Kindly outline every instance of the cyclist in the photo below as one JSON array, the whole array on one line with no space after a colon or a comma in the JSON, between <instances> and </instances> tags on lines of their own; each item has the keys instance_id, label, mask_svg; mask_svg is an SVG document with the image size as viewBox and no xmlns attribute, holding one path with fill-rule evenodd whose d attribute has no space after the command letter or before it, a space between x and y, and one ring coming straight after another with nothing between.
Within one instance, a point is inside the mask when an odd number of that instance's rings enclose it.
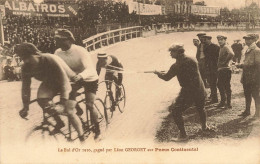
<instances>
[{"instance_id":1,"label":"cyclist","mask_svg":"<svg viewBox=\"0 0 260 164\"><path fill-rule=\"evenodd\" d=\"M59 56L77 75L73 79L76 83L72 87L72 91L70 97L74 101L77 95L77 91L83 86L86 92L85 94L86 98L86 104L88 109L89 109L93 119L95 128L94 132L95 134L94 138L97 139L100 135L100 129L99 124L98 113L97 109L93 108L94 103L97 89L98 87L98 75L92 62L90 54L88 53L86 49L80 46L73 44L75 41L73 34L69 30L65 29L59 29L55 31L55 36L56 46L59 48L55 51L55 55ZM79 110L79 106L77 106L78 114L82 114L82 110Z\"/></svg>"},{"instance_id":2,"label":"cyclist","mask_svg":"<svg viewBox=\"0 0 260 164\"><path fill-rule=\"evenodd\" d=\"M123 66L120 61L116 57L112 55L108 55L107 53L103 52L99 52L97 55L98 61L96 65L96 67L98 75L100 74L101 70L101 68L106 68L105 80L114 81L119 87L122 83L123 77L123 73L118 71L123 71ZM120 89L116 87L116 101L114 101L113 94L114 93L110 92L110 97L112 101L112 105L111 110L114 111L115 109L115 104L117 100L120 96ZM110 91L111 89L111 85L107 84L107 87Z\"/></svg>"},{"instance_id":3,"label":"cyclist","mask_svg":"<svg viewBox=\"0 0 260 164\"><path fill-rule=\"evenodd\" d=\"M25 118L28 114L31 91L30 87L31 83L31 78L33 77L42 82L38 88L37 99L38 103L44 112L51 113L56 121L56 124L51 134L54 134L58 131L65 126L63 122L57 113L50 112L58 107L63 108L68 115L68 117L71 121L73 126L77 130L80 141L84 141L83 131L80 119L75 113L71 107L76 103L68 98L71 91L70 78L74 78L76 74L67 66L65 62L58 57L50 54L42 54L36 47L36 46L30 43L23 43L15 47L15 53L23 60L24 64L22 67L22 98L24 109L20 111L20 117ZM55 106L52 101L53 97L57 95L57 93L60 93L60 106Z\"/></svg>"}]
</instances>

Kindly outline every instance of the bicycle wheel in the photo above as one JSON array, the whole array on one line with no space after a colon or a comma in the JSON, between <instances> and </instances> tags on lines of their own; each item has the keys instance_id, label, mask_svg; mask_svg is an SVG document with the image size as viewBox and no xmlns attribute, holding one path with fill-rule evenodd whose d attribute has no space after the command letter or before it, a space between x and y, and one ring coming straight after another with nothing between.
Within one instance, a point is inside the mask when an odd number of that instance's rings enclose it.
<instances>
[{"instance_id":1,"label":"bicycle wheel","mask_svg":"<svg viewBox=\"0 0 260 164\"><path fill-rule=\"evenodd\" d=\"M105 98L104 105L107 117L107 122L110 123L113 116L112 103L112 101L109 95L108 94Z\"/></svg>"},{"instance_id":2,"label":"bicycle wheel","mask_svg":"<svg viewBox=\"0 0 260 164\"><path fill-rule=\"evenodd\" d=\"M117 101L116 105L121 113L123 113L125 108L126 101L126 97L125 90L123 85L122 83L119 87L118 85L119 91L119 92L118 95L119 93L116 103Z\"/></svg>"},{"instance_id":3,"label":"bicycle wheel","mask_svg":"<svg viewBox=\"0 0 260 164\"><path fill-rule=\"evenodd\" d=\"M107 129L108 125L107 115L103 101L100 99L98 98L95 100L94 107L96 110L97 112L98 110L98 116L100 128L101 131L105 131Z\"/></svg>"},{"instance_id":4,"label":"bicycle wheel","mask_svg":"<svg viewBox=\"0 0 260 164\"><path fill-rule=\"evenodd\" d=\"M49 128L50 125L45 124L41 124L43 125L36 126L32 129L30 130L25 139L26 142L32 143L36 142L34 143L46 143L57 142L58 140L56 135L50 135L50 131L51 131Z\"/></svg>"}]
</instances>

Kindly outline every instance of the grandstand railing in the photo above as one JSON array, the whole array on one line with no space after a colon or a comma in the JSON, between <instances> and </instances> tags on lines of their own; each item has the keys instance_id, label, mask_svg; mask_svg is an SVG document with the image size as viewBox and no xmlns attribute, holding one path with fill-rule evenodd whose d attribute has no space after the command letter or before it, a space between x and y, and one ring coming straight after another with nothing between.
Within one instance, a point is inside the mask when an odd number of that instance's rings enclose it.
<instances>
[{"instance_id":1,"label":"grandstand railing","mask_svg":"<svg viewBox=\"0 0 260 164\"><path fill-rule=\"evenodd\" d=\"M84 40L83 39L83 43L85 47L88 51L92 51L102 47L106 46L131 39L139 37L142 37L142 31L143 27L141 26L135 26L133 27L123 28L121 29L113 30L95 35Z\"/></svg>"}]
</instances>

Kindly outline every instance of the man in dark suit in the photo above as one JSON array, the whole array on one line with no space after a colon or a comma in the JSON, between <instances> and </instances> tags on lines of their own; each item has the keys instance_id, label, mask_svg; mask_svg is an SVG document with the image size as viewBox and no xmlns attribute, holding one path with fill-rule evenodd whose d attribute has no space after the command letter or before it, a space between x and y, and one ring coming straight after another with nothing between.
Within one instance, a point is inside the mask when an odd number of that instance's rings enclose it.
<instances>
[{"instance_id":1,"label":"man in dark suit","mask_svg":"<svg viewBox=\"0 0 260 164\"><path fill-rule=\"evenodd\" d=\"M206 123L206 114L204 108L206 93L204 85L200 75L197 62L184 54L185 51L183 45L177 44L173 44L169 49L172 58L176 59L176 62L172 65L167 73L163 73L155 71L159 78L164 79L162 80L168 81L177 75L177 78L181 87L181 90L178 97L176 99L175 103L172 107L172 112L174 120L177 126L180 131L180 135L176 141L182 141L189 140L184 127L184 122L182 114L186 109L194 103L200 117L201 126L203 131L208 130Z\"/></svg>"},{"instance_id":2,"label":"man in dark suit","mask_svg":"<svg viewBox=\"0 0 260 164\"><path fill-rule=\"evenodd\" d=\"M202 37L205 39L205 46L204 50L205 58L205 63L208 74L207 76L210 87L211 92L210 97L210 103L216 103L218 102L217 89L217 72L218 68L217 66L219 54L219 49L221 48L217 45L212 43L211 41L212 37L206 35Z\"/></svg>"},{"instance_id":3,"label":"man in dark suit","mask_svg":"<svg viewBox=\"0 0 260 164\"><path fill-rule=\"evenodd\" d=\"M241 63L240 62L242 54L243 47L241 43L240 44L240 40L234 40L234 45L233 43L231 47L234 53L233 62Z\"/></svg>"},{"instance_id":4,"label":"man in dark suit","mask_svg":"<svg viewBox=\"0 0 260 164\"><path fill-rule=\"evenodd\" d=\"M239 65L240 68L243 68L243 72L242 76L241 81L243 85L245 98L246 103L246 107L245 111L240 114L239 116L243 116L245 117L249 115L250 115L250 110L252 98L253 96L255 103L255 117L260 117L260 97L259 93L260 89L260 49L256 46L255 42L255 38L254 34L249 34L245 36L244 35L245 42L248 47L248 48L245 53L245 57L243 65Z\"/></svg>"},{"instance_id":5,"label":"man in dark suit","mask_svg":"<svg viewBox=\"0 0 260 164\"><path fill-rule=\"evenodd\" d=\"M204 52L205 42L203 37L201 37L207 34L205 33L198 33L197 35L201 43L197 46L197 49L196 58L198 62L200 74L201 74L201 77L205 86L207 87L208 86L207 84L206 75L205 56Z\"/></svg>"}]
</instances>

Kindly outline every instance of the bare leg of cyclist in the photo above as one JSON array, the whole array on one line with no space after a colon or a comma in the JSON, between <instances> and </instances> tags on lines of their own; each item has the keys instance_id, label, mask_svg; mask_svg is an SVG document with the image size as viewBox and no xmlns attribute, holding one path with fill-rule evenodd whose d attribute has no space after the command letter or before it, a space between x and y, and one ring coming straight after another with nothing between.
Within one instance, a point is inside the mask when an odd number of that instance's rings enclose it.
<instances>
[{"instance_id":1,"label":"bare leg of cyclist","mask_svg":"<svg viewBox=\"0 0 260 164\"><path fill-rule=\"evenodd\" d=\"M40 105L44 112L48 112L46 110L52 105L54 105L50 103L53 98L57 93L54 88L53 90L49 85L45 83L41 83L41 85L39 87L37 95L38 103ZM63 127L65 126L63 122L58 114L53 114L53 117L55 120L56 121L55 130L58 131Z\"/></svg>"},{"instance_id":2,"label":"bare leg of cyclist","mask_svg":"<svg viewBox=\"0 0 260 164\"><path fill-rule=\"evenodd\" d=\"M73 127L75 128L78 134L80 141L84 141L83 133L82 124L79 118L76 114L74 109L76 105L76 101L72 100L68 100L64 102L65 108L66 111Z\"/></svg>"},{"instance_id":3,"label":"bare leg of cyclist","mask_svg":"<svg viewBox=\"0 0 260 164\"><path fill-rule=\"evenodd\" d=\"M93 118L93 122L95 127L95 137L93 138L97 139L100 135L100 129L99 125L98 112L96 109L96 108L93 107L95 99L95 94L90 92L88 92L84 95L86 96L85 100L86 98L86 103L87 107L90 111L91 115L91 118Z\"/></svg>"}]
</instances>

